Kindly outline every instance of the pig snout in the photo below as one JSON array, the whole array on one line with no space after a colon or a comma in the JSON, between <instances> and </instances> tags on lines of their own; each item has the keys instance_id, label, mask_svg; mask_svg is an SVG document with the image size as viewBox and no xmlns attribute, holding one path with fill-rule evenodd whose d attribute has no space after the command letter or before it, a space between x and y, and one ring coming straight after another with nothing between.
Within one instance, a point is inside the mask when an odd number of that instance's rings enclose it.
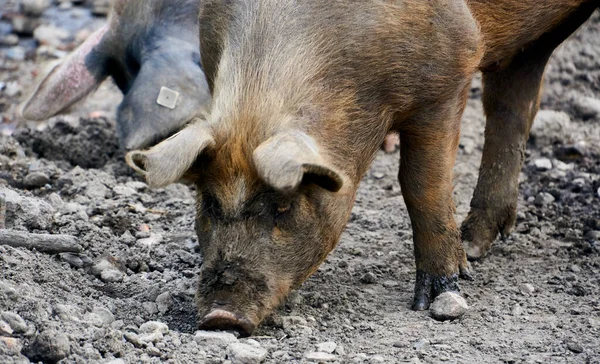
<instances>
[{"instance_id":1,"label":"pig snout","mask_svg":"<svg viewBox=\"0 0 600 364\"><path fill-rule=\"evenodd\" d=\"M243 267L241 261L234 263L223 261L217 262L216 267L203 269L200 275L200 281L197 299L200 319L199 328L207 330L231 330L236 331L243 336L250 336L261 321L283 297L271 288L267 276L257 273L255 268Z\"/></svg>"}]
</instances>

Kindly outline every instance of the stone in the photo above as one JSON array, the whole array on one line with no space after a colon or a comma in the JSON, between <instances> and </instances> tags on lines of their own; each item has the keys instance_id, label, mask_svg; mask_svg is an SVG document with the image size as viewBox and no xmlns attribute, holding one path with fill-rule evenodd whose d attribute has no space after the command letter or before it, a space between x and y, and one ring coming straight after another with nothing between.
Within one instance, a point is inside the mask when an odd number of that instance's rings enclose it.
<instances>
[{"instance_id":1,"label":"stone","mask_svg":"<svg viewBox=\"0 0 600 364\"><path fill-rule=\"evenodd\" d=\"M156 245L161 243L163 239L162 235L158 234L152 234L148 237L137 240L136 244L139 246L150 249L151 248L155 245Z\"/></svg>"},{"instance_id":2,"label":"stone","mask_svg":"<svg viewBox=\"0 0 600 364\"><path fill-rule=\"evenodd\" d=\"M457 293L453 292L444 292L435 299L430 308L431 313L433 318L440 321L451 320L457 319L465 314L469 308L464 298Z\"/></svg>"},{"instance_id":3,"label":"stone","mask_svg":"<svg viewBox=\"0 0 600 364\"><path fill-rule=\"evenodd\" d=\"M195 335L194 339L197 344L201 346L215 346L226 347L231 344L239 341L232 333L226 332L201 331L197 331Z\"/></svg>"},{"instance_id":4,"label":"stone","mask_svg":"<svg viewBox=\"0 0 600 364\"><path fill-rule=\"evenodd\" d=\"M110 262L106 258L102 258L101 260L92 267L92 274L100 278L104 282L109 283L122 282L124 274L119 270Z\"/></svg>"},{"instance_id":5,"label":"stone","mask_svg":"<svg viewBox=\"0 0 600 364\"><path fill-rule=\"evenodd\" d=\"M551 170L553 166L551 160L547 158L539 158L534 161L534 165L538 171L546 171Z\"/></svg>"},{"instance_id":6,"label":"stone","mask_svg":"<svg viewBox=\"0 0 600 364\"><path fill-rule=\"evenodd\" d=\"M523 309L519 304L515 304L512 309L511 312L512 315L515 316L519 316L523 314Z\"/></svg>"},{"instance_id":7,"label":"stone","mask_svg":"<svg viewBox=\"0 0 600 364\"><path fill-rule=\"evenodd\" d=\"M39 188L43 187L50 182L50 178L45 174L40 172L35 172L29 174L25 177L23 182L26 187L29 188Z\"/></svg>"},{"instance_id":8,"label":"stone","mask_svg":"<svg viewBox=\"0 0 600 364\"><path fill-rule=\"evenodd\" d=\"M157 297L155 302L156 302L158 310L161 314L165 314L171 307L173 303L173 300L171 295L170 292L165 292L163 293L162 293Z\"/></svg>"},{"instance_id":9,"label":"stone","mask_svg":"<svg viewBox=\"0 0 600 364\"><path fill-rule=\"evenodd\" d=\"M421 351L428 347L430 345L430 341L426 339L419 339L413 346L413 348L418 351Z\"/></svg>"},{"instance_id":10,"label":"stone","mask_svg":"<svg viewBox=\"0 0 600 364\"><path fill-rule=\"evenodd\" d=\"M536 145L540 146L551 145L556 141L557 141L565 135L571 127L572 122L570 116L563 111L545 110L539 110L535 118L530 134L532 140L534 140Z\"/></svg>"},{"instance_id":11,"label":"stone","mask_svg":"<svg viewBox=\"0 0 600 364\"><path fill-rule=\"evenodd\" d=\"M363 275L360 277L361 282L368 284L373 284L377 282L377 278L376 275L371 272L368 272Z\"/></svg>"},{"instance_id":12,"label":"stone","mask_svg":"<svg viewBox=\"0 0 600 364\"><path fill-rule=\"evenodd\" d=\"M17 334L21 334L27 332L28 328L26 323L23 318L19 315L13 312L5 311L0 314L0 318L9 325L13 332Z\"/></svg>"},{"instance_id":13,"label":"stone","mask_svg":"<svg viewBox=\"0 0 600 364\"><path fill-rule=\"evenodd\" d=\"M297 316L282 316L280 319L282 328L287 329L285 330L291 329L297 326L306 326L308 325L307 321L303 317Z\"/></svg>"},{"instance_id":14,"label":"stone","mask_svg":"<svg viewBox=\"0 0 600 364\"><path fill-rule=\"evenodd\" d=\"M118 185L113 188L113 192L118 196L125 197L130 197L137 194L137 191L134 189L125 185Z\"/></svg>"},{"instance_id":15,"label":"stone","mask_svg":"<svg viewBox=\"0 0 600 364\"><path fill-rule=\"evenodd\" d=\"M567 343L567 348L574 353L583 353L584 351L584 347L583 349L582 345L575 341L572 340Z\"/></svg>"},{"instance_id":16,"label":"stone","mask_svg":"<svg viewBox=\"0 0 600 364\"><path fill-rule=\"evenodd\" d=\"M44 11L50 7L52 0L22 0L21 3L23 12L28 15L35 17L38 17L42 15Z\"/></svg>"},{"instance_id":17,"label":"stone","mask_svg":"<svg viewBox=\"0 0 600 364\"><path fill-rule=\"evenodd\" d=\"M543 206L548 205L554 202L555 202L555 198L552 194L545 192L540 192L536 197L533 203L537 206Z\"/></svg>"},{"instance_id":18,"label":"stone","mask_svg":"<svg viewBox=\"0 0 600 364\"><path fill-rule=\"evenodd\" d=\"M592 97L579 96L573 99L573 106L577 112L584 120L589 119L596 118L600 116L600 100Z\"/></svg>"},{"instance_id":19,"label":"stone","mask_svg":"<svg viewBox=\"0 0 600 364\"><path fill-rule=\"evenodd\" d=\"M317 351L319 352L323 352L332 354L335 350L336 352L337 344L334 342L328 341L330 342L327 342L321 343L317 345Z\"/></svg>"},{"instance_id":20,"label":"stone","mask_svg":"<svg viewBox=\"0 0 600 364\"><path fill-rule=\"evenodd\" d=\"M256 364L260 363L265 360L268 354L266 350L261 347L256 347L258 346L237 342L230 344L227 348L228 359L231 360L232 364Z\"/></svg>"},{"instance_id":21,"label":"stone","mask_svg":"<svg viewBox=\"0 0 600 364\"><path fill-rule=\"evenodd\" d=\"M535 288L532 284L528 283L525 283L519 286L519 292L524 295L528 296L534 293L535 292Z\"/></svg>"},{"instance_id":22,"label":"stone","mask_svg":"<svg viewBox=\"0 0 600 364\"><path fill-rule=\"evenodd\" d=\"M23 355L33 362L46 362L55 363L67 357L70 352L70 344L67 335L54 330L48 330L41 333L27 346L22 351Z\"/></svg>"},{"instance_id":23,"label":"stone","mask_svg":"<svg viewBox=\"0 0 600 364\"><path fill-rule=\"evenodd\" d=\"M33 33L34 38L41 44L56 48L60 47L62 43L66 41L70 37L70 33L64 29L51 25L42 24L35 29Z\"/></svg>"},{"instance_id":24,"label":"stone","mask_svg":"<svg viewBox=\"0 0 600 364\"><path fill-rule=\"evenodd\" d=\"M102 307L94 307L92 311L92 313L99 317L104 325L111 325L115 320L115 318L111 311L106 308Z\"/></svg>"},{"instance_id":25,"label":"stone","mask_svg":"<svg viewBox=\"0 0 600 364\"><path fill-rule=\"evenodd\" d=\"M309 352L304 355L304 356L306 360L313 362L330 362L335 361L337 360L337 356L329 353L321 352Z\"/></svg>"},{"instance_id":26,"label":"stone","mask_svg":"<svg viewBox=\"0 0 600 364\"><path fill-rule=\"evenodd\" d=\"M145 323L140 326L139 331L141 333L146 333L159 332L162 334L167 334L169 331L168 325L165 324L161 322L155 321L150 321Z\"/></svg>"}]
</instances>

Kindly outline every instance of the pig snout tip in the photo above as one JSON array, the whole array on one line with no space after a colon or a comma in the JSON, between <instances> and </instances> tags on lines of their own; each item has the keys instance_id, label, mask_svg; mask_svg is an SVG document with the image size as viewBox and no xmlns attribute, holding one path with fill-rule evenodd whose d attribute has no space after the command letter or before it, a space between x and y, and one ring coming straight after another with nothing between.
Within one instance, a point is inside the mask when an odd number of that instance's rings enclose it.
<instances>
[{"instance_id":1,"label":"pig snout tip","mask_svg":"<svg viewBox=\"0 0 600 364\"><path fill-rule=\"evenodd\" d=\"M204 317L199 324L199 328L205 330L229 330L236 331L243 337L251 336L257 326L247 319L238 316L232 313L222 309L215 309Z\"/></svg>"}]
</instances>

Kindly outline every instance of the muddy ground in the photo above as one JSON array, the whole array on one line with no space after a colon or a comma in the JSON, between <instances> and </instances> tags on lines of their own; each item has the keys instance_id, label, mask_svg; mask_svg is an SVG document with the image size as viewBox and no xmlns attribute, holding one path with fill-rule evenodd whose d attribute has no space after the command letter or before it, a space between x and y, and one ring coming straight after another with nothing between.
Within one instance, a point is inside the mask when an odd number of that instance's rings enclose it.
<instances>
[{"instance_id":1,"label":"muddy ground","mask_svg":"<svg viewBox=\"0 0 600 364\"><path fill-rule=\"evenodd\" d=\"M114 109L121 95L108 83L67 117L58 117L30 129L19 127L16 109L45 61L63 55L61 50L40 51L28 36L21 36L19 44L26 52L23 60L14 59L14 44L0 47L0 108L3 134L0 141L0 193L7 199L6 227L17 231L73 235L81 251L50 254L27 248L14 248L0 243L0 362L122 363L157 362L187 363L258 362L279 363L311 361L385 363L600 363L600 14L596 14L589 24L557 51L547 72L541 111L533 131L521 177L518 220L514 233L505 241L497 241L487 259L472 265L476 280L461 285L471 310L454 322L435 322L427 312L411 312L414 266L410 225L397 180L398 156L380 153L360 189L350 222L339 245L318 271L249 339L196 335L194 303L196 276L202 262L193 228L193 192L179 184L152 191L125 165L114 132ZM466 114L456 170L457 222L465 218L476 181L483 140L483 124L480 81L475 79ZM91 17L88 9L78 6L63 12L79 11L80 27L93 29L105 20ZM5 35L11 30L1 22ZM57 20L51 13L46 21Z\"/></svg>"}]
</instances>

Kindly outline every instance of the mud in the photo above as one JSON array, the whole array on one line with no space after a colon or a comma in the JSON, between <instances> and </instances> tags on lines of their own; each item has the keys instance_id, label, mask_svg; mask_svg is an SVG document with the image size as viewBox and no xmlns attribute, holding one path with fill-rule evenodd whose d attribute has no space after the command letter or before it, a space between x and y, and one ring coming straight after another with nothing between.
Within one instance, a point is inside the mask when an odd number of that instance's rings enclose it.
<instances>
[{"instance_id":1,"label":"mud","mask_svg":"<svg viewBox=\"0 0 600 364\"><path fill-rule=\"evenodd\" d=\"M386 155L381 152L360 188L350 222L338 247L321 267L250 339L196 336L194 302L197 273L202 262L193 227L193 190L178 184L152 191L125 166L114 132L114 108L119 92L107 85L68 117L57 118L31 129L13 128L19 120L13 110L24 97L23 92L10 96L0 92L4 135L0 140L0 194L6 199L6 227L36 233L75 235L83 253L48 254L0 244L0 363L38 361L69 363L146 362L198 363L263 362L466 363L600 363L600 109L594 108L600 101L600 16L597 12L589 24L556 52L547 72L542 108L530 140L521 177L518 218L514 233L504 241L496 241L488 258L473 264L474 282L460 282L470 309L459 321L437 322L426 312L410 311L415 273L410 224L397 180L398 154ZM476 181L483 140L484 121L480 99L480 80L475 79L464 120L462 138L456 168L455 198L459 223L466 215ZM30 71L40 69L45 57L34 57L18 63L5 57L8 48L0 48L1 82L15 81L25 88L32 82ZM101 111L107 118L89 118Z\"/></svg>"}]
</instances>

